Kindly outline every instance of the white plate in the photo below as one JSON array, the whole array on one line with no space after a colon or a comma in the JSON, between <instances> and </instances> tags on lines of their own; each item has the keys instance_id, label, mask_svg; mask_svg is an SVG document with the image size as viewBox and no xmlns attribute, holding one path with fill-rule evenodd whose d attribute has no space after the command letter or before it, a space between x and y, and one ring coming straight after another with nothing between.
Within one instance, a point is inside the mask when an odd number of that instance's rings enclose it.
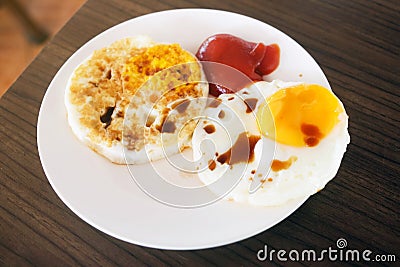
<instances>
[{"instance_id":1,"label":"white plate","mask_svg":"<svg viewBox=\"0 0 400 267\"><path fill-rule=\"evenodd\" d=\"M269 43L278 43L281 49L281 62L277 71L270 75L269 79L280 79L286 81L302 81L319 84L330 88L327 79L318 65L302 47L282 32L260 21L238 14L215 10L193 9L179 9L150 14L127 21L105 31L88 42L69 58L58 72L49 86L41 106L38 122L38 147L41 161L45 172L52 187L64 203L83 220L98 229L110 235L128 242L149 247L168 249L193 249L208 248L228 244L250 237L271 227L287 217L307 199L300 199L279 207L255 207L222 200L201 208L186 209L170 207L156 201L141 191L130 176L127 166L114 165L95 153L77 140L72 133L67 122L64 104L64 93L68 80L74 69L96 49L102 48L121 38L142 34L150 36L157 41L179 43L186 49L194 53L205 38L216 33L229 33L251 41Z\"/></svg>"}]
</instances>

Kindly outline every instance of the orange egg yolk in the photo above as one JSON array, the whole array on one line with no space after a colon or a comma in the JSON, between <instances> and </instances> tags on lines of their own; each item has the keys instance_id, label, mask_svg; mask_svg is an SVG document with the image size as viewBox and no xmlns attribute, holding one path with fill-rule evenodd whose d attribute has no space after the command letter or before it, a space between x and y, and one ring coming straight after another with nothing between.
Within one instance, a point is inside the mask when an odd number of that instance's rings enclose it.
<instances>
[{"instance_id":1,"label":"orange egg yolk","mask_svg":"<svg viewBox=\"0 0 400 267\"><path fill-rule=\"evenodd\" d=\"M257 113L258 122L262 133L280 143L292 146L301 147L307 146L310 147L316 146L324 137L330 133L339 120L339 114L343 112L343 108L338 99L331 91L320 85L313 85L302 84L290 87L278 91L265 100L267 101L261 105Z\"/></svg>"}]
</instances>

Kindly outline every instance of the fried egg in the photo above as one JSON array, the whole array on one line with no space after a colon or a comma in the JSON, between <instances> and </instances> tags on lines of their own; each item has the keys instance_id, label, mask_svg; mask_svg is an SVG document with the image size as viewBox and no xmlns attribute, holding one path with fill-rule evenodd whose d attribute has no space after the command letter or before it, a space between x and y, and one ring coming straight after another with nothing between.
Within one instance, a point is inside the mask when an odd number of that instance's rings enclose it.
<instances>
[{"instance_id":1,"label":"fried egg","mask_svg":"<svg viewBox=\"0 0 400 267\"><path fill-rule=\"evenodd\" d=\"M186 123L190 119L201 113L205 106L205 102L195 100L208 95L208 88L201 65L193 55L176 44L166 44L156 43L146 36L137 36L116 41L109 46L96 51L75 70L69 81L65 95L65 104L67 111L68 121L74 134L85 144L114 163L123 164L143 163L159 159L177 153L185 147L190 141L196 122Z\"/></svg>"},{"instance_id":2,"label":"fried egg","mask_svg":"<svg viewBox=\"0 0 400 267\"><path fill-rule=\"evenodd\" d=\"M233 94L222 94L205 109L205 117L195 129L192 140L193 154L198 163L199 177L211 190L229 200L265 206L281 205L292 199L307 197L321 190L336 175L350 139L348 132L348 118L343 105L331 90L318 85L299 83L290 83L276 80L270 83L264 81L258 82ZM222 183L215 183L221 180L227 181Z\"/></svg>"}]
</instances>

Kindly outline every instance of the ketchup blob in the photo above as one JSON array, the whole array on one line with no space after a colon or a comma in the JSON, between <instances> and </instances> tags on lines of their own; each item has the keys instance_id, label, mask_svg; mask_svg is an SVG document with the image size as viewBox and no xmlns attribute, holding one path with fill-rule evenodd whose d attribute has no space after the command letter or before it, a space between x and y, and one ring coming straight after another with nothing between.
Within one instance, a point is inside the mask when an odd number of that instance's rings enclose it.
<instances>
[{"instance_id":1,"label":"ketchup blob","mask_svg":"<svg viewBox=\"0 0 400 267\"><path fill-rule=\"evenodd\" d=\"M262 80L262 76L272 73L278 67L280 58L280 49L277 44L265 45L262 43L249 42L235 36L228 34L217 34L207 38L201 45L196 53L196 57L201 61L207 61L220 63L231 67L245 74L248 78L247 82L237 78L235 82L230 81L232 76L223 74L220 67L213 67L213 65L203 65L206 76L210 82L209 89L211 95L218 96L223 93L233 93L248 85L249 81L258 81ZM222 85L229 84L228 88ZM231 73L231 71L225 71Z\"/></svg>"}]
</instances>

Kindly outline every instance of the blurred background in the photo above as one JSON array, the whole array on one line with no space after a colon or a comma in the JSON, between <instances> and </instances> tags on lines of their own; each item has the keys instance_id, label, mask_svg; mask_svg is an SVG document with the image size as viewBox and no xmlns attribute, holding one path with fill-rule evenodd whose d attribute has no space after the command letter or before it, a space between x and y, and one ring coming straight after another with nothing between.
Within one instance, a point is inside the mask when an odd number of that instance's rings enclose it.
<instances>
[{"instance_id":1,"label":"blurred background","mask_svg":"<svg viewBox=\"0 0 400 267\"><path fill-rule=\"evenodd\" d=\"M74 14L86 0L0 0L0 98L47 43L62 27Z\"/></svg>"}]
</instances>

